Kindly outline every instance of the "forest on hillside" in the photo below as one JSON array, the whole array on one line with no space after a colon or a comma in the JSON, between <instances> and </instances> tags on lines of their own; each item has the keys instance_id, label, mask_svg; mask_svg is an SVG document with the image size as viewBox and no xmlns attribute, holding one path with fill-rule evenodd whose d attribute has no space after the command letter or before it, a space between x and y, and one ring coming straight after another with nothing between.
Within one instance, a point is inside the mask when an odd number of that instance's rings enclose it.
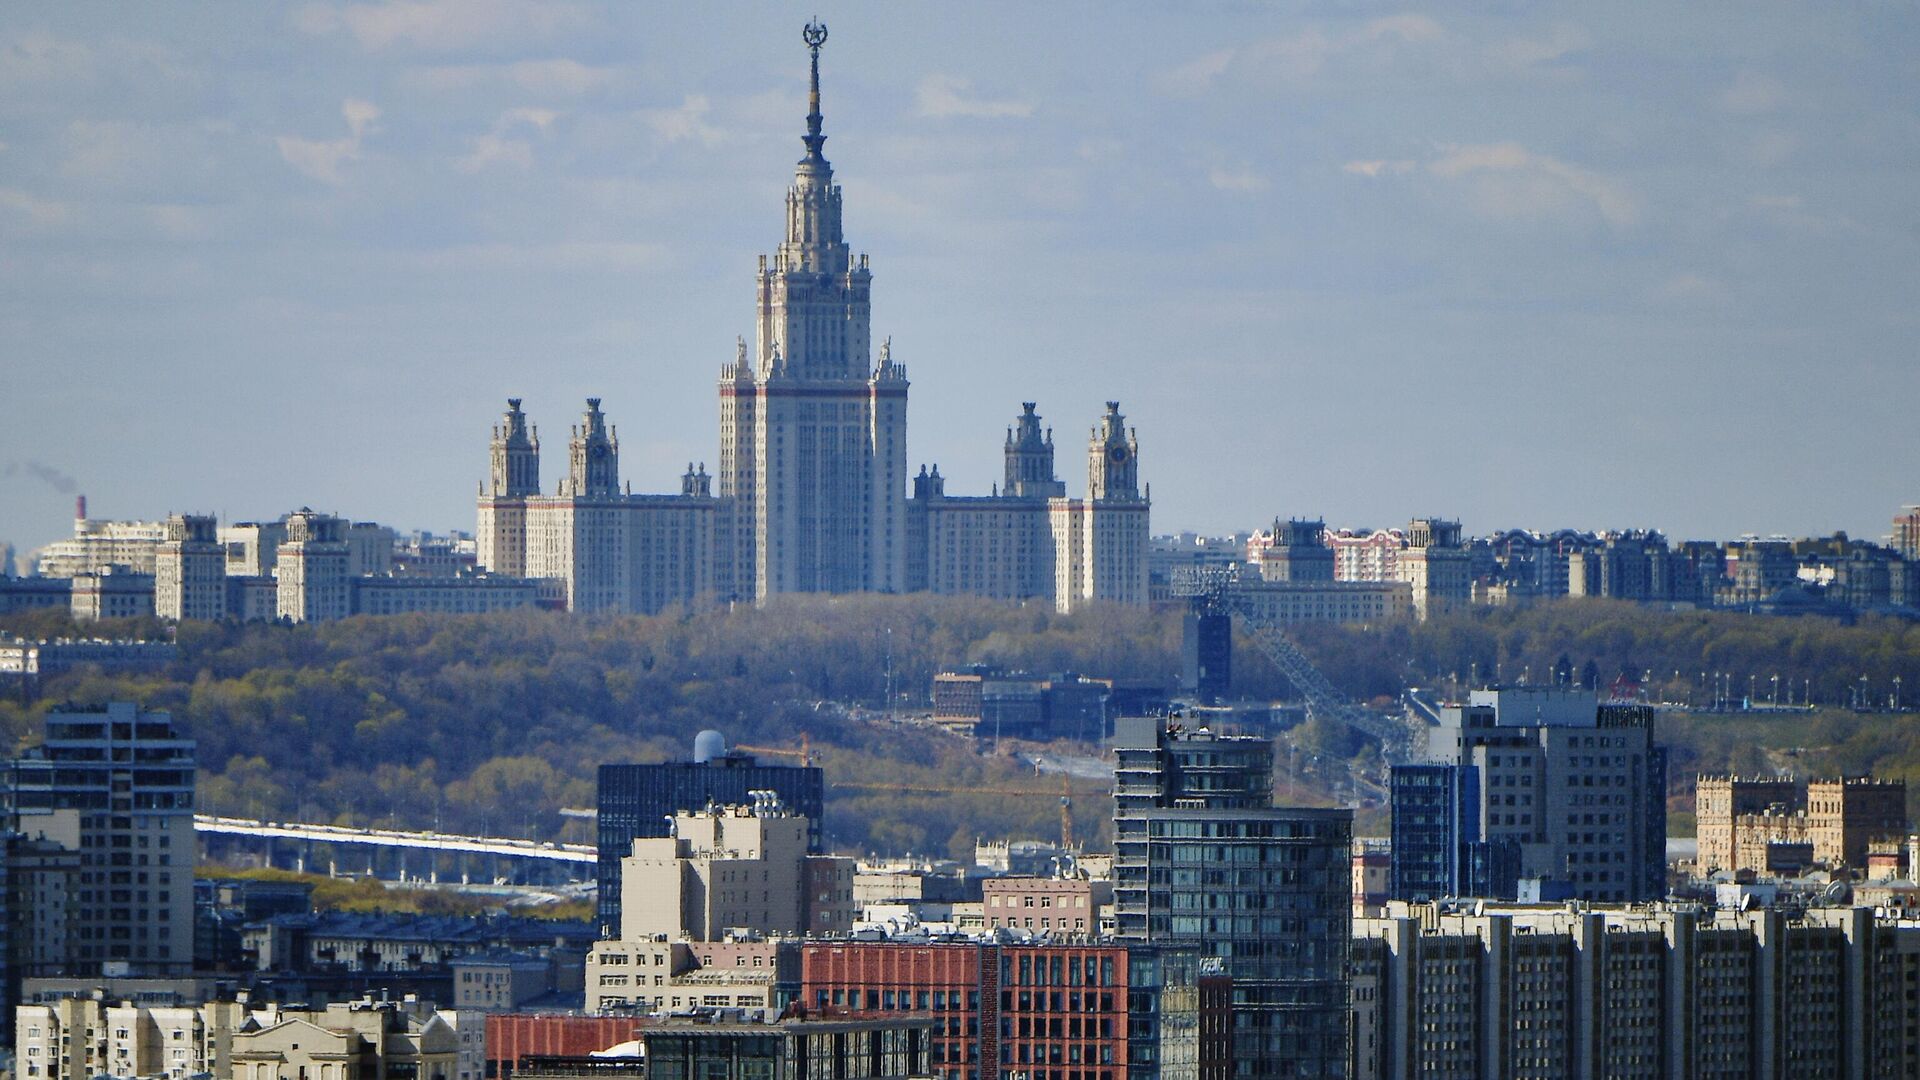
<instances>
[{"instance_id":1,"label":"forest on hillside","mask_svg":"<svg viewBox=\"0 0 1920 1080\"><path fill-rule=\"evenodd\" d=\"M203 812L590 841L583 824L558 812L594 803L594 770L601 762L683 760L698 729L720 728L734 744L795 748L804 735L832 782L969 789L961 792L830 789L827 829L840 850L950 854L970 849L974 838L1058 834L1057 779L1038 777L1017 755L982 753L966 740L897 718L923 713L933 673L963 663L1173 681L1179 665L1179 612L1102 606L1065 616L1046 608L949 597L788 597L766 607L688 616L592 617L532 611L488 616L370 616L306 626L185 624L178 629L179 661L154 674L67 673L0 701L0 735L15 749L37 739L43 714L57 703L129 700L173 712L199 741ZM1339 688L1388 706L1409 685L1450 693L1488 679L1547 681L1556 665L1612 680L1631 672L1655 701L1703 700L1707 680L1771 690L1774 676L1825 706L1818 713L1663 713L1659 737L1671 747L1674 808L1683 813L1695 771L1874 772L1920 780L1920 714L1853 711L1862 684L1875 705L1889 705L1897 676L1920 697L1920 625L1872 618L1856 624L1723 613L1665 612L1600 600L1572 600L1520 609L1481 609L1420 624L1302 628L1294 636ZM1236 689L1255 699L1285 694L1285 681L1244 641L1236 659ZM34 638L76 634L63 612L0 616L0 630ZM1328 755L1361 758L1371 752L1350 733L1308 725L1295 742ZM1076 833L1101 843L1108 808L1083 798L1076 807ZM90 626L89 633L145 637L171 632L154 622ZM1033 790L1030 799L981 790Z\"/></svg>"}]
</instances>

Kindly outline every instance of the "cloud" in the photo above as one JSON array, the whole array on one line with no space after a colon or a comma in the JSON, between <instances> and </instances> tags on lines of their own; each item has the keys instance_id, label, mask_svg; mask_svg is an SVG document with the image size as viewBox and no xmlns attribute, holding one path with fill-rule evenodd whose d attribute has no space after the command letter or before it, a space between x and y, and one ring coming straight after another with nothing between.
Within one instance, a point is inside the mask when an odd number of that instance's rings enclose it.
<instances>
[{"instance_id":1,"label":"cloud","mask_svg":"<svg viewBox=\"0 0 1920 1080\"><path fill-rule=\"evenodd\" d=\"M708 146L717 144L725 138L724 132L708 123L705 119L711 110L711 103L705 95L688 94L679 107L642 110L642 117L661 139L670 143L692 140Z\"/></svg>"},{"instance_id":2,"label":"cloud","mask_svg":"<svg viewBox=\"0 0 1920 1080\"><path fill-rule=\"evenodd\" d=\"M617 68L593 66L568 58L555 57L496 64L449 65L419 69L409 74L411 80L437 91L459 91L490 82L508 82L529 93L547 97L560 96L577 96L609 87L615 83L620 73Z\"/></svg>"},{"instance_id":3,"label":"cloud","mask_svg":"<svg viewBox=\"0 0 1920 1080\"><path fill-rule=\"evenodd\" d=\"M1247 167L1233 169L1215 168L1208 173L1209 184L1221 191L1252 192L1265 190L1270 186L1267 178Z\"/></svg>"},{"instance_id":4,"label":"cloud","mask_svg":"<svg viewBox=\"0 0 1920 1080\"><path fill-rule=\"evenodd\" d=\"M923 78L916 89L916 101L919 114L924 117L1009 118L1024 118L1033 114L1033 106L1029 103L1010 100L990 100L971 97L972 85L969 80L935 73Z\"/></svg>"},{"instance_id":5,"label":"cloud","mask_svg":"<svg viewBox=\"0 0 1920 1080\"><path fill-rule=\"evenodd\" d=\"M496 120L492 130L471 140L471 152L455 161L456 168L469 173L478 172L492 165L503 164L523 169L530 168L533 162L533 146L528 139L516 137L514 133L532 130L545 135L560 114L551 109L521 107L504 111Z\"/></svg>"},{"instance_id":6,"label":"cloud","mask_svg":"<svg viewBox=\"0 0 1920 1080\"><path fill-rule=\"evenodd\" d=\"M1416 163L1410 160L1398 159L1394 160L1358 160L1345 163L1342 167L1342 172L1370 177L1405 173L1412 170Z\"/></svg>"},{"instance_id":7,"label":"cloud","mask_svg":"<svg viewBox=\"0 0 1920 1080\"><path fill-rule=\"evenodd\" d=\"M278 136L276 141L280 154L286 162L302 173L322 182L337 185L345 182L340 167L348 161L359 160L363 137L375 129L374 125L381 113L378 107L364 100L348 99L342 102L341 112L349 128L348 137L331 140L312 140L291 136Z\"/></svg>"},{"instance_id":8,"label":"cloud","mask_svg":"<svg viewBox=\"0 0 1920 1080\"><path fill-rule=\"evenodd\" d=\"M1558 24L1541 37L1513 37L1489 44L1484 51L1490 63L1497 69L1518 72L1535 70L1555 64L1587 49L1592 43L1591 34L1581 27L1568 24Z\"/></svg>"},{"instance_id":9,"label":"cloud","mask_svg":"<svg viewBox=\"0 0 1920 1080\"><path fill-rule=\"evenodd\" d=\"M671 249L659 243L603 241L576 241L539 245L520 245L501 243L459 245L421 253L409 260L424 269L577 271L586 270L636 270L657 268L667 261Z\"/></svg>"},{"instance_id":10,"label":"cloud","mask_svg":"<svg viewBox=\"0 0 1920 1080\"><path fill-rule=\"evenodd\" d=\"M1533 220L1595 213L1611 227L1635 225L1640 215L1639 201L1624 183L1593 171L1528 149L1514 142L1446 146L1424 163L1405 159L1362 159L1344 163L1342 172L1372 179L1420 174L1463 186L1479 213L1492 218Z\"/></svg>"},{"instance_id":11,"label":"cloud","mask_svg":"<svg viewBox=\"0 0 1920 1080\"><path fill-rule=\"evenodd\" d=\"M42 481L59 493L66 494L74 494L78 489L78 483L73 477L56 468L34 460L29 460L22 462L9 462L0 472L0 477L11 479L18 475L22 475Z\"/></svg>"},{"instance_id":12,"label":"cloud","mask_svg":"<svg viewBox=\"0 0 1920 1080\"><path fill-rule=\"evenodd\" d=\"M64 223L70 217L70 207L65 203L44 198L19 189L0 188L0 210L6 210L25 217L32 224L39 226L50 226Z\"/></svg>"},{"instance_id":13,"label":"cloud","mask_svg":"<svg viewBox=\"0 0 1920 1080\"><path fill-rule=\"evenodd\" d=\"M1425 167L1433 176L1475 184L1476 201L1482 212L1493 217L1534 219L1564 215L1567 211L1590 208L1611 226L1627 226L1639 221L1639 202L1623 184L1590 170L1527 149L1514 142L1506 143L1451 146Z\"/></svg>"},{"instance_id":14,"label":"cloud","mask_svg":"<svg viewBox=\"0 0 1920 1080\"><path fill-rule=\"evenodd\" d=\"M523 3L512 0L399 0L383 4L352 3L341 6L314 4L300 9L292 16L295 27L310 35L327 36L344 29L365 49L378 51L401 45L426 50L454 50L492 43L519 43L533 37L544 37L588 23L586 13L576 5L556 3Z\"/></svg>"},{"instance_id":15,"label":"cloud","mask_svg":"<svg viewBox=\"0 0 1920 1080\"><path fill-rule=\"evenodd\" d=\"M1727 112L1744 115L1756 115L1775 111L1786 99L1786 89L1777 79L1751 71L1742 71L1735 77L1734 82L1719 94L1719 104Z\"/></svg>"},{"instance_id":16,"label":"cloud","mask_svg":"<svg viewBox=\"0 0 1920 1080\"><path fill-rule=\"evenodd\" d=\"M60 39L41 32L29 32L15 38L0 48L0 83L27 85L90 78L95 70L95 54L86 45Z\"/></svg>"},{"instance_id":17,"label":"cloud","mask_svg":"<svg viewBox=\"0 0 1920 1080\"><path fill-rule=\"evenodd\" d=\"M1448 40L1447 31L1436 21L1423 15L1406 14L1369 19L1353 27L1331 31L1315 27L1293 34L1267 38L1204 54L1160 73L1155 80L1163 91L1177 96L1194 96L1210 90L1217 81L1230 75L1295 84L1311 81L1335 60L1364 61L1375 66L1391 62L1403 47L1434 45Z\"/></svg>"}]
</instances>

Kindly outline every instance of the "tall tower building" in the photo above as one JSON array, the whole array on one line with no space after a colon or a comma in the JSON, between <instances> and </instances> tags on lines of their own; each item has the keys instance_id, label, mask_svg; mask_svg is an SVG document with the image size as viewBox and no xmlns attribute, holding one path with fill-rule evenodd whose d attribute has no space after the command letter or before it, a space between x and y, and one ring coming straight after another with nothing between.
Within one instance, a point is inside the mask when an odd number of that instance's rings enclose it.
<instances>
[{"instance_id":1,"label":"tall tower building","mask_svg":"<svg viewBox=\"0 0 1920 1080\"><path fill-rule=\"evenodd\" d=\"M783 592L899 591L904 587L907 376L883 343L876 363L872 357L870 321L871 277L864 254L855 261L842 233L842 194L824 157L818 59L827 28L811 23L803 35L813 57L805 149L786 199L786 235L770 261L763 255L758 275L756 339L750 356L745 342L720 379L721 439L718 495L729 507L720 531L722 590L739 599L761 599Z\"/></svg>"},{"instance_id":2,"label":"tall tower building","mask_svg":"<svg viewBox=\"0 0 1920 1080\"><path fill-rule=\"evenodd\" d=\"M280 618L295 622L334 620L347 617L351 612L351 550L347 538L347 521L304 507L286 518L286 539L277 550L277 613Z\"/></svg>"},{"instance_id":3,"label":"tall tower building","mask_svg":"<svg viewBox=\"0 0 1920 1080\"><path fill-rule=\"evenodd\" d=\"M144 712L128 702L95 708L54 710L45 717L45 740L8 766L3 788L10 829L55 843L80 855L80 893L73 911L66 966L68 974L99 975L105 963L120 962L138 976L173 976L187 973L193 964L193 872L197 848L193 824L195 741L184 737L166 712Z\"/></svg>"},{"instance_id":4,"label":"tall tower building","mask_svg":"<svg viewBox=\"0 0 1920 1080\"><path fill-rule=\"evenodd\" d=\"M1234 1076L1240 1078L1348 1076L1351 810L1274 807L1271 800L1272 746L1270 740L1182 728L1159 718L1121 718L1115 728L1114 902L1118 937L1196 951L1217 961L1232 980Z\"/></svg>"},{"instance_id":5,"label":"tall tower building","mask_svg":"<svg viewBox=\"0 0 1920 1080\"><path fill-rule=\"evenodd\" d=\"M490 476L479 496L476 541L476 563L492 572L518 577L527 575L528 500L540 495L539 443L537 430L528 423L519 398L511 398L501 423L494 426L490 446Z\"/></svg>"},{"instance_id":6,"label":"tall tower building","mask_svg":"<svg viewBox=\"0 0 1920 1080\"><path fill-rule=\"evenodd\" d=\"M1147 551L1149 543L1150 492L1143 491L1138 479L1138 436L1127 426L1116 401L1108 401L1106 413L1089 437L1089 495L1086 501L1058 499L1051 502L1050 515L1054 543L1055 605L1063 613L1095 601L1134 604L1147 603Z\"/></svg>"},{"instance_id":7,"label":"tall tower building","mask_svg":"<svg viewBox=\"0 0 1920 1080\"><path fill-rule=\"evenodd\" d=\"M218 620L226 615L225 547L218 542L215 520L210 516L174 514L164 522L163 540L157 548L155 570L155 615L172 620Z\"/></svg>"}]
</instances>

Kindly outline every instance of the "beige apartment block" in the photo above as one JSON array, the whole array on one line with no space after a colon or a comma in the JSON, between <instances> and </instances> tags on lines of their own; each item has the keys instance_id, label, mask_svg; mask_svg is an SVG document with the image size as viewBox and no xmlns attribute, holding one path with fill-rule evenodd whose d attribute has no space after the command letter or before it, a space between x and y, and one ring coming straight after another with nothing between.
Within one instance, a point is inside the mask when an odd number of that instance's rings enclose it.
<instances>
[{"instance_id":1,"label":"beige apartment block","mask_svg":"<svg viewBox=\"0 0 1920 1080\"><path fill-rule=\"evenodd\" d=\"M1353 921L1354 1077L1478 1080L1520 1076L1545 1078L1660 1077L1724 1080L1813 1076L1849 1080L1920 1075L1920 1002L1911 989L1920 978L1920 923L1861 907L1735 912L1682 907L1536 907L1484 903L1461 909L1392 902L1385 916Z\"/></svg>"},{"instance_id":2,"label":"beige apartment block","mask_svg":"<svg viewBox=\"0 0 1920 1080\"><path fill-rule=\"evenodd\" d=\"M210 516L174 514L164 524L164 538L158 546L155 558L155 615L168 620L219 620L227 616L226 551L218 541L215 520Z\"/></svg>"}]
</instances>

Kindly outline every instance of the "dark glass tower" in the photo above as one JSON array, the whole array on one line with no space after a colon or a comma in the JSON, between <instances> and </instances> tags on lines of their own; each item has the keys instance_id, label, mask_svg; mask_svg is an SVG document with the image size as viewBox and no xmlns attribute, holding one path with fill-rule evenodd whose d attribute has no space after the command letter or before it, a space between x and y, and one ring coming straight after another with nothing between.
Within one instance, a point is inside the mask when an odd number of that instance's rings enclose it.
<instances>
[{"instance_id":1,"label":"dark glass tower","mask_svg":"<svg viewBox=\"0 0 1920 1080\"><path fill-rule=\"evenodd\" d=\"M1185 729L1177 722L1148 718L1117 721L1114 898L1121 937L1190 949L1217 959L1232 982L1234 1076L1239 1077L1345 1077L1348 1073L1351 810L1279 808L1271 804L1272 747L1269 740Z\"/></svg>"}]
</instances>

